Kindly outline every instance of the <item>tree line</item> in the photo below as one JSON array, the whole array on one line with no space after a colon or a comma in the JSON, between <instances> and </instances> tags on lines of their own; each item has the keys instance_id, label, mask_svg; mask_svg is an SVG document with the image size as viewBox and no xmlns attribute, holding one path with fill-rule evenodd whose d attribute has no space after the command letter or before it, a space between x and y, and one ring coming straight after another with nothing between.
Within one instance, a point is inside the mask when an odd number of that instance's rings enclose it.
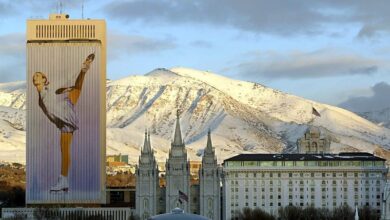
<instances>
[{"instance_id":1,"label":"tree line","mask_svg":"<svg viewBox=\"0 0 390 220\"><path fill-rule=\"evenodd\" d=\"M244 208L235 213L231 220L314 220L354 220L355 216L355 212L352 208L347 205L342 206L338 207L331 210L327 208L316 208L311 206L305 208L293 206L282 207L278 209L278 216L272 215L265 211L259 208L252 209L248 208ZM359 216L359 220L376 220L380 219L380 214L377 213L377 211L368 206L365 206L358 209Z\"/></svg>"}]
</instances>

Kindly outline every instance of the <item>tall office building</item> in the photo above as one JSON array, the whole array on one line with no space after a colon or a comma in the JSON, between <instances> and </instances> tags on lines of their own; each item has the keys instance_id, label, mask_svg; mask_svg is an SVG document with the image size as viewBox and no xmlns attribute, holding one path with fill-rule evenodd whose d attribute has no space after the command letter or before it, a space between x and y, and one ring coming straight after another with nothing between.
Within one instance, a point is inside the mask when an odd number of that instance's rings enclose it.
<instances>
[{"instance_id":1,"label":"tall office building","mask_svg":"<svg viewBox=\"0 0 390 220\"><path fill-rule=\"evenodd\" d=\"M106 115L105 102L106 92L105 88L106 80L106 26L104 20L71 20L67 14L51 14L48 20L27 20L27 27L27 145L27 173L26 198L28 204L63 203L80 204L84 203L93 204L105 203L105 165Z\"/></svg>"}]
</instances>

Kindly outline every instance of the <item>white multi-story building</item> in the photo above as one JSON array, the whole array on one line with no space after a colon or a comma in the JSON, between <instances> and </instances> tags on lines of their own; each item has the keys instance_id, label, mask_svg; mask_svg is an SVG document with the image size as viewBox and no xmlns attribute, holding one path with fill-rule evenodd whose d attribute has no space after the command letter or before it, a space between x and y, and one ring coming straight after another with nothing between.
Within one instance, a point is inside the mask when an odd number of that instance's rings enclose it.
<instances>
[{"instance_id":1,"label":"white multi-story building","mask_svg":"<svg viewBox=\"0 0 390 220\"><path fill-rule=\"evenodd\" d=\"M224 219L230 219L239 210L245 207L254 208L260 208L272 214L277 215L278 209L289 205L305 207L310 206L331 209L346 204L352 207L370 206L379 213L381 208L383 191L388 170L385 166L385 160L368 153L342 153L338 154L241 154L224 161L223 167L224 171L223 185L224 211Z\"/></svg>"},{"instance_id":2,"label":"white multi-story building","mask_svg":"<svg viewBox=\"0 0 390 220\"><path fill-rule=\"evenodd\" d=\"M150 139L150 135L145 132L145 139L143 148L142 148L138 166L136 168L136 203L137 213L141 220L145 220L152 216L158 214L158 203L157 199L160 193L159 182L158 168L151 145Z\"/></svg>"},{"instance_id":3,"label":"white multi-story building","mask_svg":"<svg viewBox=\"0 0 390 220\"><path fill-rule=\"evenodd\" d=\"M382 209L381 216L381 220L390 220L390 181L387 181L384 188L383 199Z\"/></svg>"}]
</instances>

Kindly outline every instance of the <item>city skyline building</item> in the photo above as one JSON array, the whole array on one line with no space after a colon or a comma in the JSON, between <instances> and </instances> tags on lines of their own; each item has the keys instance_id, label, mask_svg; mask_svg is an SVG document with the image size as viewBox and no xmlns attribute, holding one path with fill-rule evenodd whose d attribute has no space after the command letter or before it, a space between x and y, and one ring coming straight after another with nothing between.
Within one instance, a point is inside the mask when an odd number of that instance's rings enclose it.
<instances>
[{"instance_id":1,"label":"city skyline building","mask_svg":"<svg viewBox=\"0 0 390 220\"><path fill-rule=\"evenodd\" d=\"M26 200L27 204L64 204L106 204L105 188L106 130L106 25L105 20L85 19L70 19L68 14L50 14L49 19L33 19L27 20L26 40L27 52L27 90L26 94L27 98L26 116L27 120L26 133Z\"/></svg>"}]
</instances>

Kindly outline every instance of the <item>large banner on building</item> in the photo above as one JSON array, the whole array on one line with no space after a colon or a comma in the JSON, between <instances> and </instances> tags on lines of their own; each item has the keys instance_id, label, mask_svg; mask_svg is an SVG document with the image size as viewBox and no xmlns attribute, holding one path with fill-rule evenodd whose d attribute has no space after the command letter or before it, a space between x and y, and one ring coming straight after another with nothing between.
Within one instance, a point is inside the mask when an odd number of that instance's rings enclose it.
<instances>
[{"instance_id":1,"label":"large banner on building","mask_svg":"<svg viewBox=\"0 0 390 220\"><path fill-rule=\"evenodd\" d=\"M26 198L28 204L59 203L104 203L104 174L105 170L103 145L104 141L105 112L104 103L105 78L102 74L101 57L101 48L100 43L28 43L27 48L27 159L27 193Z\"/></svg>"}]
</instances>

